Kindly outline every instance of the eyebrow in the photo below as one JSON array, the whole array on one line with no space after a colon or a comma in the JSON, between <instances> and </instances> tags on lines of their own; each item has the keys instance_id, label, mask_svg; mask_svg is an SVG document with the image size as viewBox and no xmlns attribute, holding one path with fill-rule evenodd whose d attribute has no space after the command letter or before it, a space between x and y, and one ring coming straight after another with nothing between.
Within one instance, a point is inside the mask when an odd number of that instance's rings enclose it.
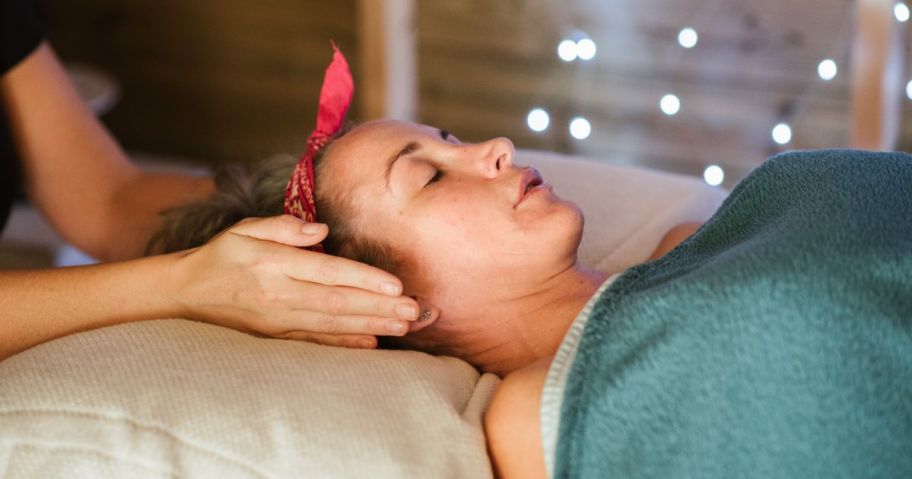
<instances>
[{"instance_id":1,"label":"eyebrow","mask_svg":"<svg viewBox=\"0 0 912 479\"><path fill-rule=\"evenodd\" d=\"M390 187L390 180L391 172L396 161L403 156L418 151L422 146L416 142L410 142L402 149L388 160L384 176L388 191ZM439 129L438 131L440 136L443 140L447 140L451 135L447 130Z\"/></svg>"},{"instance_id":2,"label":"eyebrow","mask_svg":"<svg viewBox=\"0 0 912 479\"><path fill-rule=\"evenodd\" d=\"M402 149L398 153L394 155L388 160L387 165L385 172L385 178L387 189L391 188L390 187L390 180L391 172L396 161L402 157L406 155L414 152L420 149L420 144L416 142L410 142Z\"/></svg>"}]
</instances>

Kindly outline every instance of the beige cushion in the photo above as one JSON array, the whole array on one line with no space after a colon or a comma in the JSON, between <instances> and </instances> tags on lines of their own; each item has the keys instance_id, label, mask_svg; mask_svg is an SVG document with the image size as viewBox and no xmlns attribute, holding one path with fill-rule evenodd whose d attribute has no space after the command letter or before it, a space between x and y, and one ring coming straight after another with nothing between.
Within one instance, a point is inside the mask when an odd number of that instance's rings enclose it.
<instances>
[{"instance_id":1,"label":"beige cushion","mask_svg":"<svg viewBox=\"0 0 912 479\"><path fill-rule=\"evenodd\" d=\"M35 348L0 363L0 469L9 477L207 477L488 477L490 473L480 423L482 411L499 379L492 375L481 376L464 361L414 352L352 351L291 341L261 339L220 327L180 320L159 320L123 325L67 337Z\"/></svg>"},{"instance_id":2,"label":"beige cushion","mask_svg":"<svg viewBox=\"0 0 912 479\"><path fill-rule=\"evenodd\" d=\"M260 339L219 327L179 320L157 320L110 327L55 340L0 362L0 473L9 478L54 477L80 478L113 477L390 477L491 477L480 418L499 380L493 375L481 375L461 360L400 351L353 351L287 341ZM681 222L706 220L725 195L695 179L622 167L586 163L555 155L520 151L517 161L535 164L563 197L579 202L588 218L580 260L606 270L622 269L646 258L670 226Z\"/></svg>"}]
</instances>

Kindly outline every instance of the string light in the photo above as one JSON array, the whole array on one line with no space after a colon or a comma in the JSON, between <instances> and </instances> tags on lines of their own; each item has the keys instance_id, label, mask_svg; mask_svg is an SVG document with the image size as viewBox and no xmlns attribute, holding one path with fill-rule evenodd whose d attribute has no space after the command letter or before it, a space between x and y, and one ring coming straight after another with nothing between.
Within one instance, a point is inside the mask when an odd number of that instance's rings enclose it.
<instances>
[{"instance_id":1,"label":"string light","mask_svg":"<svg viewBox=\"0 0 912 479\"><path fill-rule=\"evenodd\" d=\"M557 51L558 55L560 59L566 62L571 62L575 60L578 56L579 52L578 43L572 40L566 39L559 43Z\"/></svg>"},{"instance_id":2,"label":"string light","mask_svg":"<svg viewBox=\"0 0 912 479\"><path fill-rule=\"evenodd\" d=\"M772 137L775 142L781 145L786 145L791 141L792 137L792 130L790 126L786 123L779 123L773 128L772 133Z\"/></svg>"},{"instance_id":3,"label":"string light","mask_svg":"<svg viewBox=\"0 0 912 479\"><path fill-rule=\"evenodd\" d=\"M829 81L835 78L838 72L838 67L835 61L831 59L824 59L818 66L818 74L822 80Z\"/></svg>"},{"instance_id":4,"label":"string light","mask_svg":"<svg viewBox=\"0 0 912 479\"><path fill-rule=\"evenodd\" d=\"M570 134L575 138L579 140L584 140L590 136L591 132L591 125L589 121L582 117L576 117L570 122L569 127Z\"/></svg>"},{"instance_id":5,"label":"string light","mask_svg":"<svg viewBox=\"0 0 912 479\"><path fill-rule=\"evenodd\" d=\"M678 36L678 41L681 46L688 49L693 48L698 43L699 37L697 33L693 28L689 27L684 27L680 32Z\"/></svg>"},{"instance_id":6,"label":"string light","mask_svg":"<svg viewBox=\"0 0 912 479\"><path fill-rule=\"evenodd\" d=\"M910 9L904 2L899 2L894 5L894 14L897 20L904 23L910 19Z\"/></svg>"},{"instance_id":7,"label":"string light","mask_svg":"<svg viewBox=\"0 0 912 479\"><path fill-rule=\"evenodd\" d=\"M594 41L587 37L579 40L576 44L577 48L578 56L581 60L586 61L592 60L595 56L597 51L597 47Z\"/></svg>"},{"instance_id":8,"label":"string light","mask_svg":"<svg viewBox=\"0 0 912 479\"><path fill-rule=\"evenodd\" d=\"M716 186L720 185L724 180L725 175L723 170L720 166L716 165L709 165L704 171L704 179L709 185Z\"/></svg>"},{"instance_id":9,"label":"string light","mask_svg":"<svg viewBox=\"0 0 912 479\"><path fill-rule=\"evenodd\" d=\"M573 29L557 44L557 54L562 61L570 63L577 60L588 61L595 57L598 49L596 43L581 30ZM772 127L771 136L776 144L785 145L791 143L793 136L792 128L787 120L795 114L794 101L791 108L778 114L783 121ZM551 117L544 109L536 107L529 111L526 118L527 125L533 132L545 132L550 126ZM592 124L585 117L573 117L568 126L570 135L577 140L585 140L592 134ZM676 116L682 107L681 99L672 92L661 97L659 104L660 109L666 116ZM700 40L697 30L689 25L678 31L677 40L681 48L690 49L696 47ZM825 58L817 66L818 76L825 81L832 81L838 75L839 69L837 62L832 58ZM718 185L724 182L725 173L720 165L708 165L704 171L704 180L711 185ZM912 14L905 1L899 1L894 4L894 13L898 21L907 22ZM912 80L906 86L906 96L912 101Z\"/></svg>"},{"instance_id":10,"label":"string light","mask_svg":"<svg viewBox=\"0 0 912 479\"><path fill-rule=\"evenodd\" d=\"M557 50L559 58L566 62L571 62L577 59L588 61L593 59L596 55L597 51L597 44L583 32L577 30L573 32L570 38L567 38L559 42Z\"/></svg>"},{"instance_id":11,"label":"string light","mask_svg":"<svg viewBox=\"0 0 912 479\"><path fill-rule=\"evenodd\" d=\"M527 124L530 129L536 132L543 132L550 126L550 116L543 108L534 108L527 114Z\"/></svg>"},{"instance_id":12,"label":"string light","mask_svg":"<svg viewBox=\"0 0 912 479\"><path fill-rule=\"evenodd\" d=\"M660 107L663 113L669 116L673 116L677 114L680 110L681 106L680 99L676 95L672 94L668 94L663 96L660 102Z\"/></svg>"}]
</instances>

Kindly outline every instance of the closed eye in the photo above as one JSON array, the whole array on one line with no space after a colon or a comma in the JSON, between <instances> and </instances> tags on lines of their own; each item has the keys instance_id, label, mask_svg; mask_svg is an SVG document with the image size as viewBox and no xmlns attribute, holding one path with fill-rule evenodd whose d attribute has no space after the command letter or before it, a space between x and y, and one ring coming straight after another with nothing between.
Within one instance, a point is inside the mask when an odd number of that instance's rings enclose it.
<instances>
[{"instance_id":1,"label":"closed eye","mask_svg":"<svg viewBox=\"0 0 912 479\"><path fill-rule=\"evenodd\" d=\"M425 186L425 188L434 183L438 181L443 178L443 174L442 170L436 169L435 173Z\"/></svg>"}]
</instances>

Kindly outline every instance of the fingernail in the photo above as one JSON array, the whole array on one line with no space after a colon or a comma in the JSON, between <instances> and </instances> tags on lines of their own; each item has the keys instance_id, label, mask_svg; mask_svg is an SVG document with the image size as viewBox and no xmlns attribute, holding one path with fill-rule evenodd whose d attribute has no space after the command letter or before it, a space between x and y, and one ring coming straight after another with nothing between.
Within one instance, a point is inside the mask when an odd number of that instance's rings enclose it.
<instances>
[{"instance_id":1,"label":"fingernail","mask_svg":"<svg viewBox=\"0 0 912 479\"><path fill-rule=\"evenodd\" d=\"M393 296L397 296L401 293L398 285L394 283L390 282L383 282L380 286L382 291L386 294Z\"/></svg>"},{"instance_id":2,"label":"fingernail","mask_svg":"<svg viewBox=\"0 0 912 479\"><path fill-rule=\"evenodd\" d=\"M416 307L410 304L399 304L395 309L397 315L402 319L411 320L415 319L418 313Z\"/></svg>"},{"instance_id":3,"label":"fingernail","mask_svg":"<svg viewBox=\"0 0 912 479\"><path fill-rule=\"evenodd\" d=\"M422 321L426 321L431 318L432 312L428 309L423 309L421 313L417 319L417 321L421 322Z\"/></svg>"},{"instance_id":4,"label":"fingernail","mask_svg":"<svg viewBox=\"0 0 912 479\"><path fill-rule=\"evenodd\" d=\"M358 346L362 348L372 348L373 346L373 341L368 339L359 339L357 342Z\"/></svg>"},{"instance_id":5,"label":"fingernail","mask_svg":"<svg viewBox=\"0 0 912 479\"><path fill-rule=\"evenodd\" d=\"M405 323L398 321L390 321L386 323L386 329L390 332L396 334L401 335L405 333L407 329L407 325Z\"/></svg>"},{"instance_id":6,"label":"fingernail","mask_svg":"<svg viewBox=\"0 0 912 479\"><path fill-rule=\"evenodd\" d=\"M301 231L305 234L313 235L321 233L323 229L324 225L320 223L307 223L302 226Z\"/></svg>"}]
</instances>

